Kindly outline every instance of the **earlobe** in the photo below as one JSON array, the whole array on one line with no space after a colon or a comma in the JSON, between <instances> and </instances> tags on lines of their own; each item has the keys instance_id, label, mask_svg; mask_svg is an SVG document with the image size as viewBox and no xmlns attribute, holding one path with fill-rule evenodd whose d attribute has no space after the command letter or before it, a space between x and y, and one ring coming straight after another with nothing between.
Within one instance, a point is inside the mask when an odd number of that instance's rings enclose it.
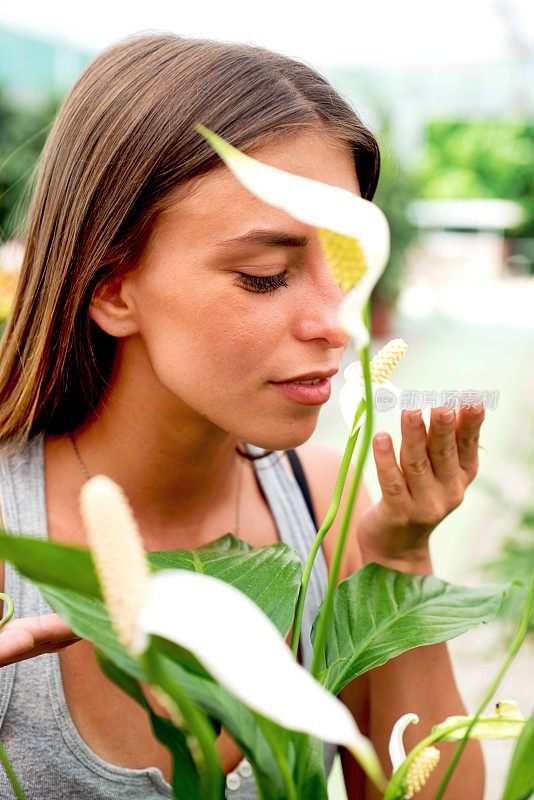
<instances>
[{"instance_id":1,"label":"earlobe","mask_svg":"<svg viewBox=\"0 0 534 800\"><path fill-rule=\"evenodd\" d=\"M137 332L138 328L135 318L133 304L125 291L124 278L113 278L98 286L95 290L89 308L89 315L107 334L117 337L122 337L131 335Z\"/></svg>"}]
</instances>

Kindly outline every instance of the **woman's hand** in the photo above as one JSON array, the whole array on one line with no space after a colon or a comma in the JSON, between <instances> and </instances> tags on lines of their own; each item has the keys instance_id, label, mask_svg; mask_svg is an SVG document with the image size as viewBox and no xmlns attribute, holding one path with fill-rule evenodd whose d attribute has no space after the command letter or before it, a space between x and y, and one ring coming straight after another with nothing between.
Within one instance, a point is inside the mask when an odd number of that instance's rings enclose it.
<instances>
[{"instance_id":1,"label":"woman's hand","mask_svg":"<svg viewBox=\"0 0 534 800\"><path fill-rule=\"evenodd\" d=\"M401 569L403 564L421 565L423 571L430 571L428 540L430 533L449 513L461 504L465 490L477 473L479 431L485 415L484 406L460 406L458 413L442 408L432 408L428 435L420 411L403 411L401 419L402 440L400 452L400 469L397 463L389 434L379 433L373 439L373 449L383 497L362 516L359 528L359 541L364 563L375 561ZM385 450L380 446L385 441Z\"/></svg>"},{"instance_id":2,"label":"woman's hand","mask_svg":"<svg viewBox=\"0 0 534 800\"><path fill-rule=\"evenodd\" d=\"M55 652L75 643L80 640L56 612L39 616L11 619L0 631L0 667L37 656L44 653Z\"/></svg>"}]
</instances>

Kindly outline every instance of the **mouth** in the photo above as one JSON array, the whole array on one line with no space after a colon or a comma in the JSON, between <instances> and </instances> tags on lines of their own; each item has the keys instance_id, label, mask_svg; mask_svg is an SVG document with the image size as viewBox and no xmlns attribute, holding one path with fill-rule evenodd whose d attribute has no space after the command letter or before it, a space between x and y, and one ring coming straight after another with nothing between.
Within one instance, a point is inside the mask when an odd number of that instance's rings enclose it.
<instances>
[{"instance_id":1,"label":"mouth","mask_svg":"<svg viewBox=\"0 0 534 800\"><path fill-rule=\"evenodd\" d=\"M317 379L310 379L306 381L294 380L279 382L268 382L286 398L294 402L305 405L321 405L329 400L331 393L331 389L329 377L325 377Z\"/></svg>"},{"instance_id":2,"label":"mouth","mask_svg":"<svg viewBox=\"0 0 534 800\"><path fill-rule=\"evenodd\" d=\"M280 384L315 385L325 381L334 375L340 370L337 369L333 369L326 371L315 371L306 373L280 381L272 381L269 383Z\"/></svg>"}]
</instances>

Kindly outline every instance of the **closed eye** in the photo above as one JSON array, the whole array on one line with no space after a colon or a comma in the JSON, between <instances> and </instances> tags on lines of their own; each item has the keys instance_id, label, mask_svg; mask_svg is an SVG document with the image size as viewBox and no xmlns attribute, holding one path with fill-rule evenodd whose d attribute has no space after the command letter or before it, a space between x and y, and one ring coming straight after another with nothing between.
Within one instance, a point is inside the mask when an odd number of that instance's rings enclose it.
<instances>
[{"instance_id":1,"label":"closed eye","mask_svg":"<svg viewBox=\"0 0 534 800\"><path fill-rule=\"evenodd\" d=\"M261 276L250 275L245 273L238 273L238 278L233 282L249 290L261 293L268 293L273 292L282 287L288 287L289 285L286 280L288 270L285 270L277 275Z\"/></svg>"}]
</instances>

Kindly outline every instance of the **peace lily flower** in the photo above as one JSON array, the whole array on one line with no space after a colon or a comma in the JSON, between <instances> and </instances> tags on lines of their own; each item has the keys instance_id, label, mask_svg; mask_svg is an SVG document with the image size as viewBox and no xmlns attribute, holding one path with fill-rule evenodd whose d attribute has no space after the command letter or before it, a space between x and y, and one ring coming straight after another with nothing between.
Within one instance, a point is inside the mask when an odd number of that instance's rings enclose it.
<instances>
[{"instance_id":1,"label":"peace lily flower","mask_svg":"<svg viewBox=\"0 0 534 800\"><path fill-rule=\"evenodd\" d=\"M394 384L387 380L407 352L407 344L401 339L394 339L385 345L370 361L370 372L373 400L375 408L377 391L385 389L390 392L393 402L399 402L401 391ZM345 383L342 387L339 394L339 402L342 415L349 430L353 424L356 411L361 401L365 396L365 388L362 370L361 361L350 362L343 372ZM365 411L355 424L351 434L364 423Z\"/></svg>"},{"instance_id":2,"label":"peace lily flower","mask_svg":"<svg viewBox=\"0 0 534 800\"><path fill-rule=\"evenodd\" d=\"M388 379L406 353L408 345L401 339L397 338L390 341L370 360L370 373L374 408L379 411L383 411L397 408L400 414L401 409L400 404L402 390ZM360 360L350 363L343 372L345 383L340 389L339 398L340 409L344 420L352 435L356 429L364 424L365 416L365 410L355 424L354 419L359 403L366 396L361 364ZM430 420L431 408L427 406L422 411L423 418L428 428Z\"/></svg>"},{"instance_id":3,"label":"peace lily flower","mask_svg":"<svg viewBox=\"0 0 534 800\"><path fill-rule=\"evenodd\" d=\"M432 772L438 764L440 757L440 751L432 746L424 748L411 763L406 776L404 785L405 793L404 798L409 799L423 788ZM412 722L416 724L419 722L419 716L413 713L409 713L402 716L395 724L392 731L389 744L389 752L394 774L406 758L402 736L407 726Z\"/></svg>"},{"instance_id":4,"label":"peace lily flower","mask_svg":"<svg viewBox=\"0 0 534 800\"><path fill-rule=\"evenodd\" d=\"M524 716L515 700L502 700L496 704L494 714L480 715L469 733L469 738L490 740L499 739L518 738L525 724ZM422 789L431 773L439 762L440 754L439 750L432 746L426 746L419 752L409 766L404 779L405 798L410 798ZM409 723L419 723L419 717L411 712L400 717L393 727L389 743L389 752L394 774L407 758L403 743L403 734ZM473 720L473 716L458 715L448 717L440 723L432 728L432 737L437 741L451 742L463 739L468 727Z\"/></svg>"},{"instance_id":5,"label":"peace lily flower","mask_svg":"<svg viewBox=\"0 0 534 800\"><path fill-rule=\"evenodd\" d=\"M136 657L147 649L151 633L167 639L191 651L213 677L246 705L286 728L307 733L322 740L341 744L351 751L374 782L382 788L385 781L378 758L370 740L361 734L348 708L297 663L285 641L269 618L245 594L223 581L208 575L177 569L150 572L140 533L127 498L121 488L106 475L97 475L86 481L80 494L80 506L103 596L118 640ZM248 631L242 648L227 647L236 625Z\"/></svg>"},{"instance_id":6,"label":"peace lily flower","mask_svg":"<svg viewBox=\"0 0 534 800\"><path fill-rule=\"evenodd\" d=\"M375 204L342 188L284 171L248 156L202 124L197 124L196 129L213 147L238 180L254 194L264 201L285 211L296 219L316 228L321 246L332 269L337 283L347 293L338 310L339 323L355 340L359 348L369 344L369 334L362 318L363 309L389 258L390 239L388 222L384 214Z\"/></svg>"}]
</instances>

